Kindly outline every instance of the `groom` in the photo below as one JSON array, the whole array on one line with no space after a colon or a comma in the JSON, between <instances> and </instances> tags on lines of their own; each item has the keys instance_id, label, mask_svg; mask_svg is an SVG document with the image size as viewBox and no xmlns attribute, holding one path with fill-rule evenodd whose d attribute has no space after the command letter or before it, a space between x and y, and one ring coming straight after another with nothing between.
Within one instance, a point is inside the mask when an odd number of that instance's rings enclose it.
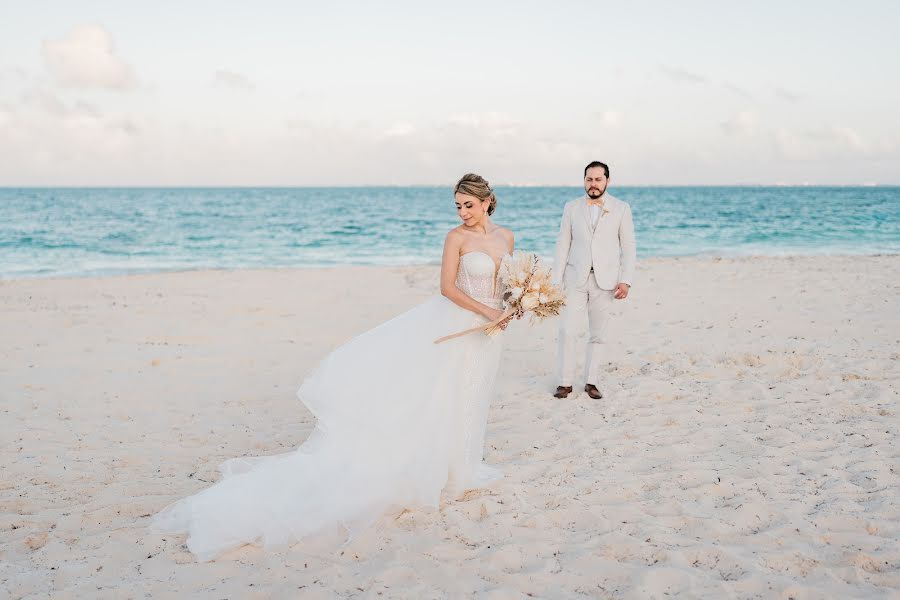
<instances>
[{"instance_id":1,"label":"groom","mask_svg":"<svg viewBox=\"0 0 900 600\"><path fill-rule=\"evenodd\" d=\"M587 310L590 334L585 365L585 391L592 399L602 399L602 394L598 388L602 350L609 318L609 310L615 299L620 300L627 298L633 278L636 259L636 247L631 209L628 203L615 198L607 192L609 169L606 164L595 160L586 166L584 174L585 196L571 201L565 205L555 250L554 269L554 282L563 285L568 299L559 319L558 352L558 380L560 384L554 394L555 398L566 398L572 391L576 368L575 353L576 333L573 329L578 316Z\"/></svg>"}]
</instances>

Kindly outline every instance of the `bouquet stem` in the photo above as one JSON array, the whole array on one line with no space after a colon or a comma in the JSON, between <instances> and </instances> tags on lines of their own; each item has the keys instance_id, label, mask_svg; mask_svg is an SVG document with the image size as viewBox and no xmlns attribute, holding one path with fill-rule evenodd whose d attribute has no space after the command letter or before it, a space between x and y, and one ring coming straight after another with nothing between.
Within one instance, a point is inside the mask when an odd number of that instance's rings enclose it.
<instances>
[{"instance_id":1,"label":"bouquet stem","mask_svg":"<svg viewBox=\"0 0 900 600\"><path fill-rule=\"evenodd\" d=\"M466 330L442 337L434 341L435 345L461 336L480 331L491 332L502 323L509 320L516 315L516 311L512 309L507 309L500 318L486 324L471 328Z\"/></svg>"}]
</instances>

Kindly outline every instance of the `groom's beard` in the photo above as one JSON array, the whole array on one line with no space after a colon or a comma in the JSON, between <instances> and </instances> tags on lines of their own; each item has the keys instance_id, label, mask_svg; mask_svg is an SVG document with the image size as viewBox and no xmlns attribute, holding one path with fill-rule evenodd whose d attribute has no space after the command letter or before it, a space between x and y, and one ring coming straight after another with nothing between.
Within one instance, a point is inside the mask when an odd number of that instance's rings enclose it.
<instances>
[{"instance_id":1,"label":"groom's beard","mask_svg":"<svg viewBox=\"0 0 900 600\"><path fill-rule=\"evenodd\" d=\"M604 186L602 189L594 187L588 188L587 193L590 198L594 199L598 198L604 194L607 186Z\"/></svg>"}]
</instances>

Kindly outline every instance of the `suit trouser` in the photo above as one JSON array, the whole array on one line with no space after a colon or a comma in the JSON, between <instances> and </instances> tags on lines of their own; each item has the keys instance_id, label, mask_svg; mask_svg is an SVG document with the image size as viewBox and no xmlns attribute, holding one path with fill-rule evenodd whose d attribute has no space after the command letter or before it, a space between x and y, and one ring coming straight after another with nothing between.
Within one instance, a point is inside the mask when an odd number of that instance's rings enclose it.
<instances>
[{"instance_id":1,"label":"suit trouser","mask_svg":"<svg viewBox=\"0 0 900 600\"><path fill-rule=\"evenodd\" d=\"M601 289L597 284L592 271L586 281L576 284L572 281L571 270L567 268L564 277L566 296L566 304L560 314L558 340L558 385L572 386L575 378L576 364L576 344L578 333L575 329L580 320L579 317L587 311L589 331L585 364L585 383L600 385L600 367L603 355L602 348L606 340L611 308L614 301L614 291Z\"/></svg>"}]
</instances>

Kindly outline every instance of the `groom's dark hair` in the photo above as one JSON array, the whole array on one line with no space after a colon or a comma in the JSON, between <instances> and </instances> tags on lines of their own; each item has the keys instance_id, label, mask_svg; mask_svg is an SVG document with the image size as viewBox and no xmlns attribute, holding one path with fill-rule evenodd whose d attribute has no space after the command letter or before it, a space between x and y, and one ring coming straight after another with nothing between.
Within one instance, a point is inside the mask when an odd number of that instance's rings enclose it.
<instances>
[{"instance_id":1,"label":"groom's dark hair","mask_svg":"<svg viewBox=\"0 0 900 600\"><path fill-rule=\"evenodd\" d=\"M598 161L593 161L586 166L584 172L585 177L588 169L598 167L602 167L604 170L606 178L609 178L609 167L605 163Z\"/></svg>"}]
</instances>

